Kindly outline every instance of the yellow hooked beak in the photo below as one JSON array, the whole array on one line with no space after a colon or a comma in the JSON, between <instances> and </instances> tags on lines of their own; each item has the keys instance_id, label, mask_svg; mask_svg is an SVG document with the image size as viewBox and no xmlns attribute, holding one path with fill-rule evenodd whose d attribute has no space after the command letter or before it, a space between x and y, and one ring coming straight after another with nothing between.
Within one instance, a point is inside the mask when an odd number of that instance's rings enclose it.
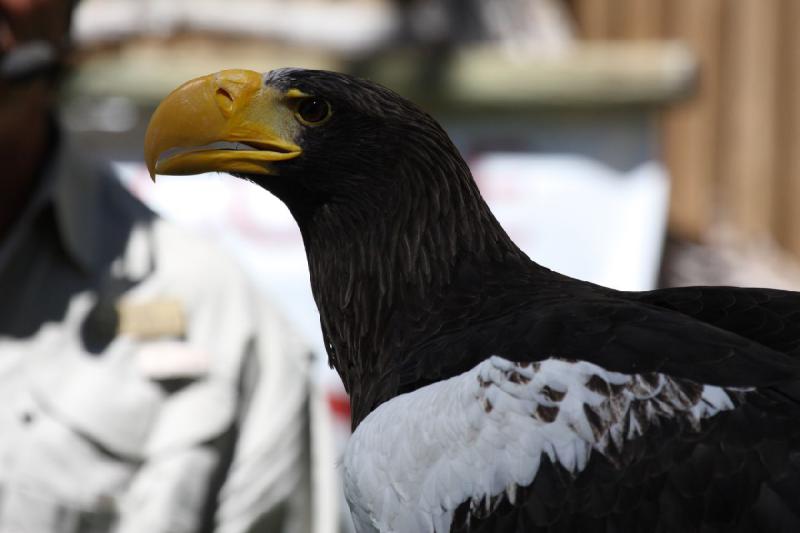
<instances>
[{"instance_id":1,"label":"yellow hooked beak","mask_svg":"<svg viewBox=\"0 0 800 533\"><path fill-rule=\"evenodd\" d=\"M285 105L285 98L278 90L264 85L261 73L244 70L226 70L187 82L168 95L153 114L145 136L145 160L152 179L157 174L185 175L214 171L254 174L276 174L272 162L297 158L303 151L293 141L299 129L290 109Z\"/></svg>"}]
</instances>

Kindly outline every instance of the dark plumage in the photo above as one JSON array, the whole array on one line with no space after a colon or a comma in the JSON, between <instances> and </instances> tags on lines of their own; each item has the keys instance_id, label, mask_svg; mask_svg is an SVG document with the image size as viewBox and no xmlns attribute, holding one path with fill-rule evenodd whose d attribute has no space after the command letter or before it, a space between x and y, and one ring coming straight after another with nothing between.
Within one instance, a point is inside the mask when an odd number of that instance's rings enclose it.
<instances>
[{"instance_id":1,"label":"dark plumage","mask_svg":"<svg viewBox=\"0 0 800 533\"><path fill-rule=\"evenodd\" d=\"M381 405L407 393L463 375L493 355L518 364L519 372L505 372L509 391L532 385L539 364L551 358L579 369L581 360L600 367L583 385L585 398L604 399L602 404L583 403L582 412L595 437L588 437L593 449L584 468L575 468L544 453L532 484L462 501L453 512L452 531L800 531L800 360L800 296L778 290L711 287L667 289L641 293L620 292L563 276L532 262L508 237L483 201L463 159L436 121L409 102L371 82L323 71L279 70L266 75L263 82L283 93L294 88L330 103L331 117L320 125L301 128L292 141L303 149L300 157L276 163L270 174L242 174L283 199L301 228L329 358L351 395L354 430ZM546 397L532 415L543 425L556 423L570 389L541 388ZM705 406L718 390L729 406L689 416ZM485 400L482 405L487 418L506 404ZM612 422L626 428L618 439L603 435ZM495 385L479 377L480 391ZM634 377L624 384L618 374Z\"/></svg>"}]
</instances>

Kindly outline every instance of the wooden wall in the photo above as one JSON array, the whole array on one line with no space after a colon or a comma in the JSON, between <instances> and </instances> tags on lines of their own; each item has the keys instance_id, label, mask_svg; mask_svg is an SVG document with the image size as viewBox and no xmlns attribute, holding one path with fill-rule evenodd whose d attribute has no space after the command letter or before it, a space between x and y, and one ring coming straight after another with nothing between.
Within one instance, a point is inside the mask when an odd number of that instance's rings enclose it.
<instances>
[{"instance_id":1,"label":"wooden wall","mask_svg":"<svg viewBox=\"0 0 800 533\"><path fill-rule=\"evenodd\" d=\"M674 106L667 112L662 125L664 156L674 180L670 229L679 237L701 240L714 224L723 223L733 228L744 239L755 240L771 236L800 258L800 0L567 0L576 21L579 35L586 39L680 39L692 47L700 62L701 72L697 91L692 99Z\"/></svg>"}]
</instances>

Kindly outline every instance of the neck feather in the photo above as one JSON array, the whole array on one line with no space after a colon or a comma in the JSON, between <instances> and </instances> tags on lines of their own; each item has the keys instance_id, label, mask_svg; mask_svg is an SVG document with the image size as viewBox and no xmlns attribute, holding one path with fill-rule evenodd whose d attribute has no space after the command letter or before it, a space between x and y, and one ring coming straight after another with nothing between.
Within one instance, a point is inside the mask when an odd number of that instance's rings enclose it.
<instances>
[{"instance_id":1,"label":"neck feather","mask_svg":"<svg viewBox=\"0 0 800 533\"><path fill-rule=\"evenodd\" d=\"M379 181L386 187L357 187L353 197L327 200L312 211L296 214L305 242L314 296L319 309L330 361L340 374L353 401L374 404L396 394L398 390L386 390L363 399L363 384L384 381L414 347L429 340L439 332L447 318L441 309L465 283L458 273L468 271L471 277L466 283L479 285L482 278L500 270L519 269L531 263L513 243L491 213L480 194L465 163L459 158L425 155L426 159L445 162L423 174L414 169L427 168L410 158L394 170L395 179ZM354 406L354 411L371 410L375 405Z\"/></svg>"}]
</instances>

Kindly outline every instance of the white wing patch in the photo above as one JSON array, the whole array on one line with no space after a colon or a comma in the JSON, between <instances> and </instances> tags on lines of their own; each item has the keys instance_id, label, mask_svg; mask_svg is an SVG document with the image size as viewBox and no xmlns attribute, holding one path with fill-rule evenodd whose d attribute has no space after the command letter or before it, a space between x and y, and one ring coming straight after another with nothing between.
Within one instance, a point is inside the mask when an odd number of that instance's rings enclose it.
<instances>
[{"instance_id":1,"label":"white wing patch","mask_svg":"<svg viewBox=\"0 0 800 533\"><path fill-rule=\"evenodd\" d=\"M593 450L606 456L614 463L622 459L620 452L625 441L642 434L658 417L681 417L696 429L703 419L734 407L730 391L717 387L676 380L659 373L629 375L611 372L591 363L551 359L522 365L494 356L465 373L396 397L378 407L361 423L351 438L344 456L345 489L358 532L404 533L449 532L454 510L468 500L473 507L487 504L494 497L504 493L513 502L516 488L533 483L543 454L575 474L584 469Z\"/></svg>"}]
</instances>

